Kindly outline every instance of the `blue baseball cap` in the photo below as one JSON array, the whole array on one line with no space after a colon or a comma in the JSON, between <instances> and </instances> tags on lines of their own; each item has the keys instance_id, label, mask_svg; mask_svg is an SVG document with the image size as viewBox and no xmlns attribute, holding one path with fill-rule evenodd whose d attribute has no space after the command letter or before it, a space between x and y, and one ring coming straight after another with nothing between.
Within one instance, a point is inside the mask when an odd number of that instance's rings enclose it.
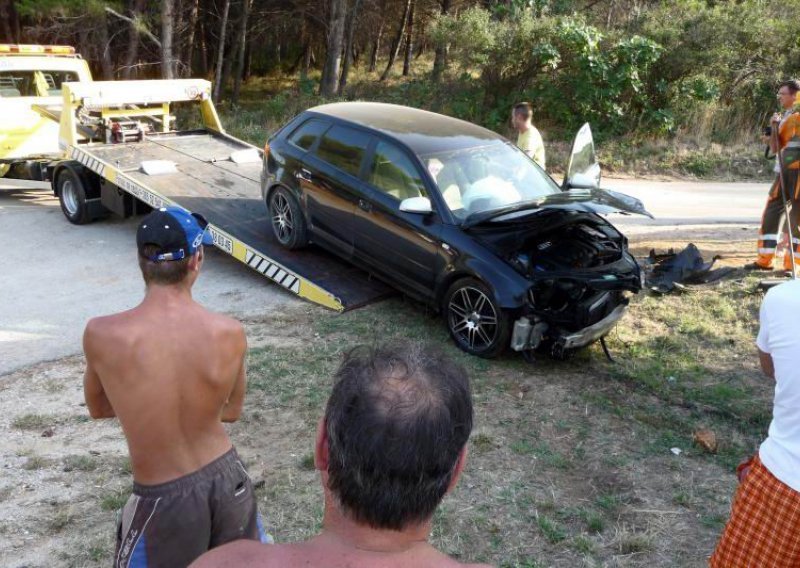
<instances>
[{"instance_id":1,"label":"blue baseball cap","mask_svg":"<svg viewBox=\"0 0 800 568\"><path fill-rule=\"evenodd\" d=\"M207 229L208 224L201 214L191 213L184 209L176 206L169 206L152 211L146 216L139 225L137 232L137 245L139 254L154 262L178 260L194 255L201 245L213 245L213 237ZM155 254L145 255L144 248L149 245L153 246L158 249Z\"/></svg>"}]
</instances>

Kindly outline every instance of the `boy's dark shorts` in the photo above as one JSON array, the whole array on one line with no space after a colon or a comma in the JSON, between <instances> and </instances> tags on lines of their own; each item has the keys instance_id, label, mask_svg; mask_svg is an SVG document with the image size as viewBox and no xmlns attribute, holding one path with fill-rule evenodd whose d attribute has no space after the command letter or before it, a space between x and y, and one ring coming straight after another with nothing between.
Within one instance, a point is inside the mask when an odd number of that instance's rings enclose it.
<instances>
[{"instance_id":1,"label":"boy's dark shorts","mask_svg":"<svg viewBox=\"0 0 800 568\"><path fill-rule=\"evenodd\" d=\"M114 568L155 568L159 567L180 568L187 566L207 550L237 539L249 539L269 542L258 514L252 483L234 448L196 472L163 484L144 486L134 483L133 493L122 510L117 529L117 543L114 561Z\"/></svg>"}]
</instances>

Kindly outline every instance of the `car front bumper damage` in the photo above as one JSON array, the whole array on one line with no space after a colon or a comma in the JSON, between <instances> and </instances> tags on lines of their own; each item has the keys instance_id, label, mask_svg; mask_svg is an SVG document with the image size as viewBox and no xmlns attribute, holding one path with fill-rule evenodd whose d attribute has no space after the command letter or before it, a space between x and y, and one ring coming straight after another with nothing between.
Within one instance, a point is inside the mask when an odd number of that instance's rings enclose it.
<instances>
[{"instance_id":1,"label":"car front bumper damage","mask_svg":"<svg viewBox=\"0 0 800 568\"><path fill-rule=\"evenodd\" d=\"M552 333L548 331L549 326L543 321L532 323L529 317L525 316L519 318L514 323L510 344L512 349L516 351L523 351L537 348L545 336L552 338L554 344L564 349L577 349L590 344L607 334L621 318L624 314L627 308L626 304L621 304L601 320L578 331L562 333Z\"/></svg>"}]
</instances>

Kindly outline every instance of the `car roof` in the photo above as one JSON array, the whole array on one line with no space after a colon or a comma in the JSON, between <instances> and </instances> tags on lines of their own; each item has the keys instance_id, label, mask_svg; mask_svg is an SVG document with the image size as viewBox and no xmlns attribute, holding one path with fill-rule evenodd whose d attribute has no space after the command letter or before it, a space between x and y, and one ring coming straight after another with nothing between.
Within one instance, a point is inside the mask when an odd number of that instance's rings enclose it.
<instances>
[{"instance_id":1,"label":"car roof","mask_svg":"<svg viewBox=\"0 0 800 568\"><path fill-rule=\"evenodd\" d=\"M400 105L370 102L344 102L323 105L311 108L308 112L332 117L376 130L405 144L414 152L419 155L486 145L494 140L504 140L501 136L489 130L462 120L436 113Z\"/></svg>"}]
</instances>

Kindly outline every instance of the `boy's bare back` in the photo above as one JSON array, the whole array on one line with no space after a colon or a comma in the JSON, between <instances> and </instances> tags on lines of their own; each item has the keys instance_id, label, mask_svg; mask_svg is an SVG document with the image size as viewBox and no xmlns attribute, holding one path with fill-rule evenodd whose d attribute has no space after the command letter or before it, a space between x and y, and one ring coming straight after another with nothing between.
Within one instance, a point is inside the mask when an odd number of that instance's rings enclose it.
<instances>
[{"instance_id":1,"label":"boy's bare back","mask_svg":"<svg viewBox=\"0 0 800 568\"><path fill-rule=\"evenodd\" d=\"M140 306L122 313L90 320L84 335L84 347L87 357L85 384L87 402L94 418L118 416L128 442L135 482L150 485L165 482L198 470L231 448L231 443L221 422L236 420L240 414L245 386L244 356L246 352L246 339L242 326L235 320L208 311L189 298L151 293Z\"/></svg>"}]
</instances>

